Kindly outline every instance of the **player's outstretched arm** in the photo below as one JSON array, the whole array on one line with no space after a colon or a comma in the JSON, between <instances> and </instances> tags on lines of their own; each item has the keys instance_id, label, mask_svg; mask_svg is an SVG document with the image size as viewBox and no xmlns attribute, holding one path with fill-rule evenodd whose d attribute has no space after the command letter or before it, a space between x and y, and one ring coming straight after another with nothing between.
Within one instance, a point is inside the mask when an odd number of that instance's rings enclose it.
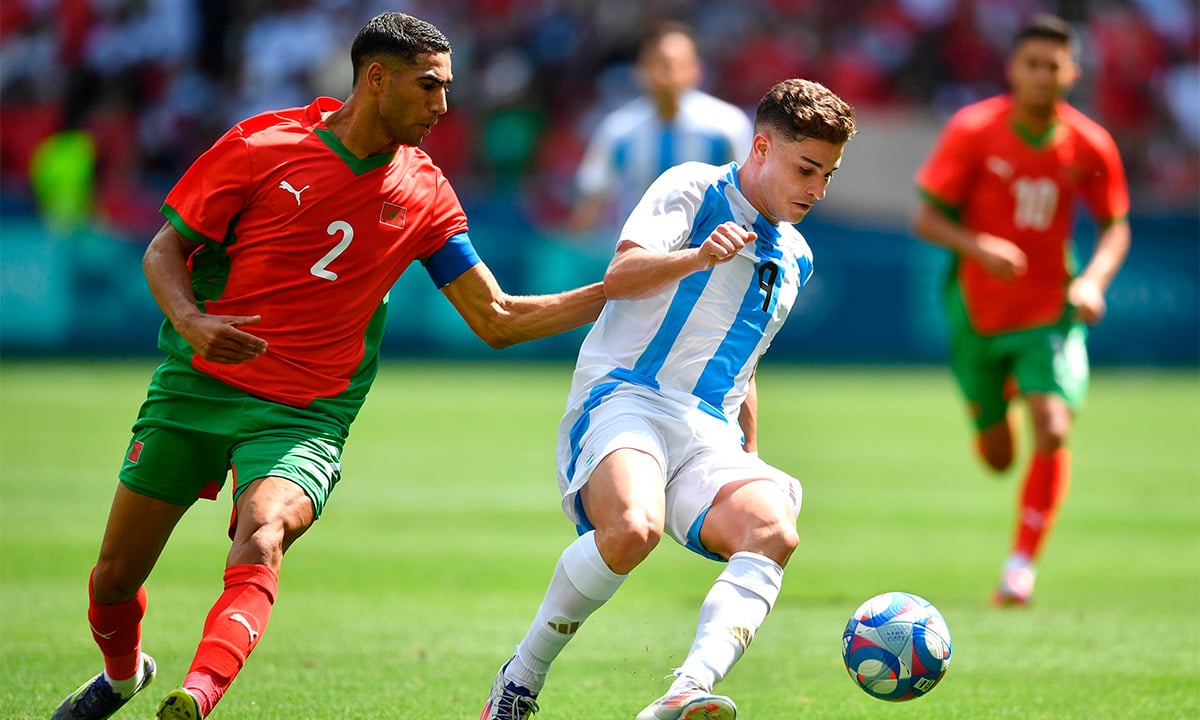
<instances>
[{"instance_id":1,"label":"player's outstretched arm","mask_svg":"<svg viewBox=\"0 0 1200 720\"><path fill-rule=\"evenodd\" d=\"M198 245L182 235L169 223L165 223L149 244L143 258L143 270L153 297L166 317L198 355L213 362L224 363L239 363L254 359L267 350L266 341L237 328L260 322L261 316L229 316L209 315L200 311L193 294L190 271L186 262Z\"/></svg>"},{"instance_id":2,"label":"player's outstretched arm","mask_svg":"<svg viewBox=\"0 0 1200 720\"><path fill-rule=\"evenodd\" d=\"M689 274L705 270L734 258L743 247L757 239L757 234L732 222L726 222L716 228L700 246L665 253L648 250L629 240L622 240L605 274L604 289L610 299L640 299L660 293Z\"/></svg>"},{"instance_id":3,"label":"player's outstretched arm","mask_svg":"<svg viewBox=\"0 0 1200 720\"><path fill-rule=\"evenodd\" d=\"M501 349L515 344L564 332L594 321L604 305L605 299L602 282L555 294L516 296L505 293L488 267L481 261L443 287L442 291L474 332L492 348Z\"/></svg>"}]
</instances>

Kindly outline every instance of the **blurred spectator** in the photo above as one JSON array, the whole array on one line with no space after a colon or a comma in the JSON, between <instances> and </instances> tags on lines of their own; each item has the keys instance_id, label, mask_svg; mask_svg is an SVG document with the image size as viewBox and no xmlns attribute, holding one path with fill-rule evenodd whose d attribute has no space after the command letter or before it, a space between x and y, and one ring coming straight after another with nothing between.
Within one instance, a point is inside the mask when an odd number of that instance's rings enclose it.
<instances>
[{"instance_id":1,"label":"blurred spectator","mask_svg":"<svg viewBox=\"0 0 1200 720\"><path fill-rule=\"evenodd\" d=\"M1014 27L1036 10L1055 11L1073 21L1082 34L1088 96L1071 98L1076 106L1113 130L1125 159L1136 211L1195 211L1200 177L1200 68L1200 13L1194 0L1107 0L1097 3L1032 0L870 0L834 4L808 0L612 0L602 3L549 0L5 0L0 6L0 191L6 208L39 204L31 174L35 147L64 129L91 134L95 147L93 220L140 243L161 223L156 207L179 173L231 123L264 107L299 103L316 93L344 97L350 90L340 38L382 9L402 9L437 23L454 42L457 73L450 110L428 148L470 203L480 200L510 203L542 223L561 223L576 204L573 173L603 112L628 99L634 81L631 42L642 29L671 19L689 23L705 65L706 90L746 110L759 100L746 90L790 76L810 77L835 89L869 119L871 111L934 111L929 123L1004 87L1003 60ZM87 154L80 135L61 135L44 149L36 174L66 173L87 178ZM93 77L87 110L75 117L67 90L70 77ZM80 167L71 169L63 157L79 157Z\"/></svg>"},{"instance_id":2,"label":"blurred spectator","mask_svg":"<svg viewBox=\"0 0 1200 720\"><path fill-rule=\"evenodd\" d=\"M649 186L663 171L685 161L700 161L716 165L745 160L753 133L750 118L739 108L698 89L702 79L702 65L690 27L674 21L652 29L640 42L637 57L637 82L643 94L619 106L601 120L591 138L576 177L581 199L566 224L574 231L587 231L606 219L613 224L621 224Z\"/></svg>"},{"instance_id":3,"label":"blurred spectator","mask_svg":"<svg viewBox=\"0 0 1200 720\"><path fill-rule=\"evenodd\" d=\"M96 166L96 144L93 135L82 126L82 120L88 109L94 79L81 72L73 72L67 84L63 110L63 127L53 132L36 144L29 160L29 180L36 207L51 236L55 238L66 238L89 227L94 217Z\"/></svg>"}]
</instances>

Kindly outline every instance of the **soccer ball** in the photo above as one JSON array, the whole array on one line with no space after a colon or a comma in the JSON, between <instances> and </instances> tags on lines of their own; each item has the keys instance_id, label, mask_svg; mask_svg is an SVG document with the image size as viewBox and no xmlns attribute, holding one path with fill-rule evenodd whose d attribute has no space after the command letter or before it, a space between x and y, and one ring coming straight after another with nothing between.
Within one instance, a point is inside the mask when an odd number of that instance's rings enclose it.
<instances>
[{"instance_id":1,"label":"soccer ball","mask_svg":"<svg viewBox=\"0 0 1200 720\"><path fill-rule=\"evenodd\" d=\"M891 701L905 701L925 695L941 680L949 666L951 658L951 636L944 618L933 605L921 597L906 592L887 592L871 598L862 604L849 619L843 634L843 659L849 674L862 690L876 698Z\"/></svg>"}]
</instances>

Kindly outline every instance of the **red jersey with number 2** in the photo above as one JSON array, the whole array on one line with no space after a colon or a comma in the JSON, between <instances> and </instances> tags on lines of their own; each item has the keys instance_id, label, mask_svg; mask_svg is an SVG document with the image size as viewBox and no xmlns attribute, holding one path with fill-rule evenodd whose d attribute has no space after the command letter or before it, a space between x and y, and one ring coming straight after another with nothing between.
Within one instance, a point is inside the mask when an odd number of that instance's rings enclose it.
<instances>
[{"instance_id":1,"label":"red jersey with number 2","mask_svg":"<svg viewBox=\"0 0 1200 720\"><path fill-rule=\"evenodd\" d=\"M956 275L973 328L983 334L993 334L1052 324L1060 319L1065 309L1067 287L1073 270L1071 237L1076 199L1083 200L1100 226L1125 217L1130 207L1124 171L1115 143L1102 127L1064 102L1058 105L1056 122L1043 138L1032 138L1014 124L1011 96L997 96L963 108L948 121L930 156L915 176L920 190L942 208L956 212L964 227L1005 238L1020 247L1027 255L1027 274L1008 283L987 274L977 262L960 256Z\"/></svg>"},{"instance_id":2,"label":"red jersey with number 2","mask_svg":"<svg viewBox=\"0 0 1200 720\"><path fill-rule=\"evenodd\" d=\"M424 152L406 145L393 153L358 159L324 126L323 115L342 106L336 99L319 98L308 106L261 114L235 125L191 166L168 195L162 211L178 231L193 240L216 246L199 248L192 258L194 287L198 287L200 255L208 251L218 257L216 276L201 279L210 286L203 308L212 315L262 315L262 322L243 329L269 342L265 355L243 364L217 364L192 355L194 368L253 394L290 405L305 406L315 398L332 397L345 390L365 357L367 328L393 284L414 259L424 259L443 246L449 237L467 231L466 215L447 180Z\"/></svg>"}]
</instances>

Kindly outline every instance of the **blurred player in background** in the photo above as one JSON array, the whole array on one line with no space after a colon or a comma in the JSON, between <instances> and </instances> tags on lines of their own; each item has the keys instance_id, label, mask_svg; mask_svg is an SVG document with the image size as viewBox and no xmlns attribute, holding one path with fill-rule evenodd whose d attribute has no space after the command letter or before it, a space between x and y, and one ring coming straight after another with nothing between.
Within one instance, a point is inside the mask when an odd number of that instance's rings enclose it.
<instances>
[{"instance_id":1,"label":"blurred player in background","mask_svg":"<svg viewBox=\"0 0 1200 720\"><path fill-rule=\"evenodd\" d=\"M581 198L567 224L574 231L585 231L595 227L610 216L624 219L654 179L667 169L688 160L718 165L746 158L753 131L750 120L741 109L698 89L704 71L690 27L680 22L667 22L650 31L638 46L637 71L643 94L605 116L594 132L577 173L577 187Z\"/></svg>"},{"instance_id":2,"label":"blurred player in background","mask_svg":"<svg viewBox=\"0 0 1200 720\"><path fill-rule=\"evenodd\" d=\"M737 714L732 699L711 693L742 655L779 595L785 565L798 542L796 522L801 500L800 482L757 457L755 368L812 272L812 253L795 227L822 197L855 128L853 109L825 87L805 80L787 80L774 87L758 104L752 148L743 165L686 163L669 170L651 185L626 222L604 281L609 301L581 347L558 443L558 472L563 509L580 536L562 553L530 629L497 675L480 720L522 720L538 710L536 700L553 662L586 619L610 599L666 532L691 551L727 564L701 605L694 643L666 694L639 713L638 720L729 720ZM598 717L601 713L580 711L579 717Z\"/></svg>"},{"instance_id":3,"label":"blurred player in background","mask_svg":"<svg viewBox=\"0 0 1200 720\"><path fill-rule=\"evenodd\" d=\"M996 604L1025 604L1032 598L1035 563L1067 493L1072 468L1068 440L1073 418L1084 400L1089 372L1086 350L1086 325L1098 322L1106 312L1105 293L1122 264L1130 246L1129 198L1121 159L1109 134L1062 99L1079 76L1072 27L1057 17L1039 15L1017 33L1007 69L1011 92L965 107L950 119L916 179L922 199L915 214L914 231L921 237L956 253L946 293L951 340L950 365L975 422L978 451L988 466L1001 472L1013 464L1019 416L1009 408L1015 393L1024 397L1031 416L1034 446L1021 491L1015 537L994 596ZM1077 196L1089 208L1100 230L1089 263L1078 272L1071 239Z\"/></svg>"},{"instance_id":4,"label":"blurred player in background","mask_svg":"<svg viewBox=\"0 0 1200 720\"><path fill-rule=\"evenodd\" d=\"M555 295L507 296L472 248L465 214L444 175L417 147L447 109L447 88L452 81L450 44L438 28L403 13L383 13L366 24L352 44L353 88L345 103L322 96L309 105L255 116L233 127L191 166L168 195L162 209L167 221L149 245L143 263L149 286L165 317L159 344L168 355L155 374L133 430L96 565L89 580L89 622L104 659L104 671L69 695L52 716L55 720L108 718L155 678L155 662L141 650L141 621L147 605L145 582L178 521L199 497L214 498L232 470L234 510L223 590L204 623L202 637L182 687L167 694L157 712L161 719L190 720L206 717L223 696L266 630L284 553L317 519L340 476L340 456L349 431L376 374L389 290L411 262L417 259L471 328L493 348L576 328L595 319L605 301L601 283ZM297 716L283 708L276 716Z\"/></svg>"}]
</instances>

